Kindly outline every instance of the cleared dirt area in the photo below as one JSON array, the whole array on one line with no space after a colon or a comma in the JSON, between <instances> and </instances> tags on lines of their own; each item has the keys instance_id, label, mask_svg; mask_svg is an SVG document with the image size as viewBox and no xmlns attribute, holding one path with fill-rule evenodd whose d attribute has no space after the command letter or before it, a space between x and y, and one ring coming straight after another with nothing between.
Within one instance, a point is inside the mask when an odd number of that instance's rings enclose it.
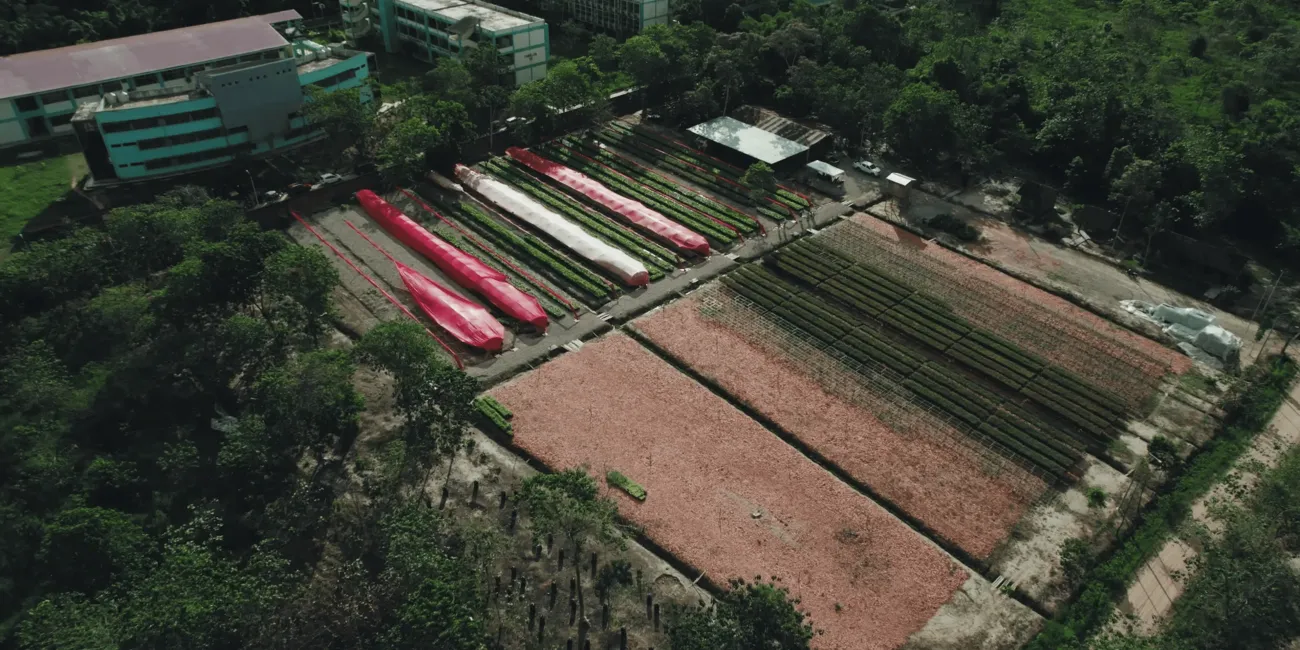
<instances>
[{"instance_id":1,"label":"cleared dirt area","mask_svg":"<svg viewBox=\"0 0 1300 650\"><path fill-rule=\"evenodd\" d=\"M597 475L616 469L644 486L650 495L643 504L618 495L622 513L665 549L721 584L731 577L776 576L800 598L816 626L826 632L816 640L820 648L895 648L923 626L970 576L966 570L890 514L833 477L746 416L626 336L616 332L491 391L514 412L515 442L552 467L586 466Z\"/></svg>"},{"instance_id":2,"label":"cleared dirt area","mask_svg":"<svg viewBox=\"0 0 1300 650\"><path fill-rule=\"evenodd\" d=\"M904 425L897 420L910 415L905 407L891 406L863 385L854 395L870 401L855 400L844 392L860 381L847 372L830 383L810 376L808 363L794 356L795 346L782 347L771 335L764 337L757 314L742 314L732 319L720 302L705 303L693 296L635 322L633 326L684 364L719 384L723 389L768 418L876 492L976 558L988 557L1046 485L1007 467L989 466L979 455L952 443L959 433L945 430L939 419ZM820 366L833 369L835 362L824 358ZM841 388L833 393L822 386L832 383ZM881 421L892 414L898 416L891 422Z\"/></svg>"}]
</instances>

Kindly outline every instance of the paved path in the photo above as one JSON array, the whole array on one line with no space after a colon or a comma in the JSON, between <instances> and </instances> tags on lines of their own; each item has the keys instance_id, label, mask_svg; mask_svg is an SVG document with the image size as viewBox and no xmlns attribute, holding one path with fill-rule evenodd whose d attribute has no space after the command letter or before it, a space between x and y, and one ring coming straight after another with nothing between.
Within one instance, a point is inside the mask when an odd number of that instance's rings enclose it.
<instances>
[{"instance_id":1,"label":"paved path","mask_svg":"<svg viewBox=\"0 0 1300 650\"><path fill-rule=\"evenodd\" d=\"M1197 552L1182 540L1175 538L1167 542L1158 555L1147 563L1129 589L1121 609L1136 616L1138 632L1151 634L1158 630L1161 619L1169 613L1175 601L1183 592L1183 586L1171 575L1184 569ZM1269 468L1275 467L1285 452L1300 441L1300 383L1293 387L1271 422L1271 428L1257 436L1249 451L1238 460L1235 467L1240 468L1249 463L1258 462ZM1217 525L1208 515L1209 506L1213 503L1229 498L1225 484L1221 482L1192 506L1192 518L1213 531ZM1238 470L1242 485L1250 486L1258 476L1254 473Z\"/></svg>"}]
</instances>

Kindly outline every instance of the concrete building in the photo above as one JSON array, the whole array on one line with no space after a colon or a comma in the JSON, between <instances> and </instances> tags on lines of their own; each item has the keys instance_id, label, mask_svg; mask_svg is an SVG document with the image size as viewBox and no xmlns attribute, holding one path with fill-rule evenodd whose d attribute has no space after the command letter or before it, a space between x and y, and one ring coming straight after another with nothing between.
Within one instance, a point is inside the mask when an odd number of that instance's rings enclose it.
<instances>
[{"instance_id":1,"label":"concrete building","mask_svg":"<svg viewBox=\"0 0 1300 650\"><path fill-rule=\"evenodd\" d=\"M100 101L107 92L142 91L182 87L192 83L196 71L246 62L276 59L293 55L281 31L300 27L301 15L290 10L271 14L123 38L0 57L0 147L12 147L72 134L71 118L80 103Z\"/></svg>"},{"instance_id":2,"label":"concrete building","mask_svg":"<svg viewBox=\"0 0 1300 650\"><path fill-rule=\"evenodd\" d=\"M362 102L371 99L364 80L370 75L368 53L322 47L306 40L293 45L296 56L259 60L196 71L189 86L111 93L99 101L82 103L71 119L95 184L144 180L223 165L241 156L256 157L307 142L324 134L306 124L300 113L306 86L312 85L331 91L362 87Z\"/></svg>"},{"instance_id":3,"label":"concrete building","mask_svg":"<svg viewBox=\"0 0 1300 650\"><path fill-rule=\"evenodd\" d=\"M503 82L517 86L545 77L549 58L549 28L542 19L477 0L340 0L347 32L355 38L375 31L389 53L404 52L425 62L434 63L437 57L461 58L471 47L494 47L509 71Z\"/></svg>"},{"instance_id":4,"label":"concrete building","mask_svg":"<svg viewBox=\"0 0 1300 650\"><path fill-rule=\"evenodd\" d=\"M670 20L670 0L560 0L559 5L568 16L579 22L601 31L624 35L638 33L651 26L661 24L668 24Z\"/></svg>"}]
</instances>

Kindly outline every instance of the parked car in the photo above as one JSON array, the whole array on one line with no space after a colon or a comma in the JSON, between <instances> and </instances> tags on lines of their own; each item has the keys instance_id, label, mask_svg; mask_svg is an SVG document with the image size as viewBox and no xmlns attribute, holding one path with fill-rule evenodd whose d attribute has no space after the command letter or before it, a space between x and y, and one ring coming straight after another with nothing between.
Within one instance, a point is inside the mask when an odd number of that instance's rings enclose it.
<instances>
[{"instance_id":1,"label":"parked car","mask_svg":"<svg viewBox=\"0 0 1300 650\"><path fill-rule=\"evenodd\" d=\"M318 184L325 186L336 184L341 182L345 179L338 174L332 173L324 173L319 176Z\"/></svg>"},{"instance_id":2,"label":"parked car","mask_svg":"<svg viewBox=\"0 0 1300 650\"><path fill-rule=\"evenodd\" d=\"M312 185L307 183L293 183L285 187L289 195L298 195L307 193L312 190Z\"/></svg>"},{"instance_id":3,"label":"parked car","mask_svg":"<svg viewBox=\"0 0 1300 650\"><path fill-rule=\"evenodd\" d=\"M877 177L881 176L882 170L877 164L867 160L861 160L853 163L854 168L864 173Z\"/></svg>"},{"instance_id":4,"label":"parked car","mask_svg":"<svg viewBox=\"0 0 1300 650\"><path fill-rule=\"evenodd\" d=\"M289 193L272 190L263 193L261 198L263 203L274 203L282 201L288 198Z\"/></svg>"}]
</instances>

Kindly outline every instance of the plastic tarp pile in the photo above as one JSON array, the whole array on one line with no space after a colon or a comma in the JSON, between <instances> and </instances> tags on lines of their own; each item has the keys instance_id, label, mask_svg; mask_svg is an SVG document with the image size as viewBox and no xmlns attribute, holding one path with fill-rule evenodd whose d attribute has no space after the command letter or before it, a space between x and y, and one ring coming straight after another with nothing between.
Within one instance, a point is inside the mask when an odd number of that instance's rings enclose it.
<instances>
[{"instance_id":1,"label":"plastic tarp pile","mask_svg":"<svg viewBox=\"0 0 1300 650\"><path fill-rule=\"evenodd\" d=\"M439 326L464 344L493 352L502 350L504 338L504 327L486 309L446 288L400 262L392 260L408 290L423 312Z\"/></svg>"},{"instance_id":2,"label":"plastic tarp pile","mask_svg":"<svg viewBox=\"0 0 1300 650\"><path fill-rule=\"evenodd\" d=\"M508 155L527 166L581 193L604 206L622 215L632 223L650 232L679 249L707 256L710 250L707 240L701 235L667 218L639 202L622 196L612 191L597 181L579 172L517 147L506 149Z\"/></svg>"},{"instance_id":3,"label":"plastic tarp pile","mask_svg":"<svg viewBox=\"0 0 1300 650\"><path fill-rule=\"evenodd\" d=\"M603 242L510 186L462 165L455 165L457 179L489 201L533 226L584 258L609 271L630 286L646 285L649 281L648 272L643 264L623 251Z\"/></svg>"},{"instance_id":4,"label":"plastic tarp pile","mask_svg":"<svg viewBox=\"0 0 1300 650\"><path fill-rule=\"evenodd\" d=\"M1238 355L1242 346L1242 340L1237 336L1221 327L1214 325L1210 325L1200 330L1193 345L1222 360L1228 361Z\"/></svg>"},{"instance_id":5,"label":"plastic tarp pile","mask_svg":"<svg viewBox=\"0 0 1300 650\"><path fill-rule=\"evenodd\" d=\"M1164 333L1179 341L1179 347L1198 360L1208 363L1205 353L1220 361L1235 363L1243 343L1240 337L1215 324L1215 316L1200 309L1174 306L1167 304L1154 305L1139 300L1123 300L1120 305L1130 313L1160 325Z\"/></svg>"},{"instance_id":6,"label":"plastic tarp pile","mask_svg":"<svg viewBox=\"0 0 1300 650\"><path fill-rule=\"evenodd\" d=\"M524 293L509 283L505 275L429 232L396 208L370 190L361 190L356 195L364 210L390 234L431 261L444 273L460 286L478 294L512 318L542 330L546 329L549 323L547 316L536 298Z\"/></svg>"}]
</instances>

